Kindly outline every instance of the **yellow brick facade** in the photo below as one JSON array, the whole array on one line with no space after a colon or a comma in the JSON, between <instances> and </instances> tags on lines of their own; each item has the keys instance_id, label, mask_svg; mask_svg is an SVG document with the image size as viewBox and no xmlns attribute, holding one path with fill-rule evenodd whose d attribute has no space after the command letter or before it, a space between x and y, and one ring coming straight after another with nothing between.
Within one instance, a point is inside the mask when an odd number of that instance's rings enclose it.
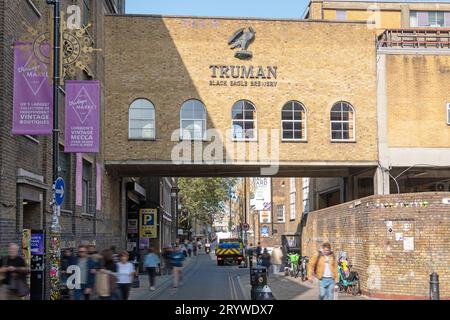
<instances>
[{"instance_id":1,"label":"yellow brick facade","mask_svg":"<svg viewBox=\"0 0 450 320\"><path fill-rule=\"evenodd\" d=\"M199 99L205 104L207 111L207 127L219 129L222 135L231 127L231 109L234 103L242 98L253 102L257 109L257 129L281 129L281 107L290 100L297 100L303 103L307 110L307 142L298 143L284 142L280 144L280 161L287 161L374 161L377 156L376 127L376 71L374 43L374 33L366 28L365 24L294 21L182 18L165 18L146 16L106 17L106 105L104 139L106 161L115 160L143 160L147 161L170 160L172 147L177 143L170 141L172 133L180 127L179 108L185 100L193 98ZM277 66L277 87L250 87L210 86L211 74L210 65ZM128 107L135 98L146 98L154 103L156 111L156 141L129 141L128 136ZM348 101L354 106L356 113L356 143L334 143L330 141L330 110L333 104L341 100ZM249 48L255 56L249 61L243 61L234 57L234 53L227 44L228 39L238 28L252 26L256 31L256 38ZM253 145L257 143L233 143L233 145Z\"/></svg>"},{"instance_id":2,"label":"yellow brick facade","mask_svg":"<svg viewBox=\"0 0 450 320\"><path fill-rule=\"evenodd\" d=\"M450 94L448 89L450 85L450 56L444 55L439 56L433 55L387 55L387 90L388 112L388 147L421 147L450 148L450 127L447 123L447 104L450 100Z\"/></svg>"}]
</instances>

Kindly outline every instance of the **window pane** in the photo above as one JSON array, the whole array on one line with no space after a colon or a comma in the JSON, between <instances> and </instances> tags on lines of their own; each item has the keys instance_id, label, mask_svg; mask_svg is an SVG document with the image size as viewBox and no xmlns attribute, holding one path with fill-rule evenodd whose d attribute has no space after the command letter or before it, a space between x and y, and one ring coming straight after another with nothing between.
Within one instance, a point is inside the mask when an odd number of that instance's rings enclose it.
<instances>
[{"instance_id":1,"label":"window pane","mask_svg":"<svg viewBox=\"0 0 450 320\"><path fill-rule=\"evenodd\" d=\"M254 134L254 130L252 129L246 129L245 132L245 138L248 139L253 139L255 137Z\"/></svg>"},{"instance_id":2,"label":"window pane","mask_svg":"<svg viewBox=\"0 0 450 320\"><path fill-rule=\"evenodd\" d=\"M282 114L282 120L291 120L293 119L293 115L292 111L283 111Z\"/></svg>"},{"instance_id":3,"label":"window pane","mask_svg":"<svg viewBox=\"0 0 450 320\"><path fill-rule=\"evenodd\" d=\"M233 138L235 138L239 139L243 138L244 134L243 133L243 122L239 121L234 121L233 124Z\"/></svg>"},{"instance_id":4,"label":"window pane","mask_svg":"<svg viewBox=\"0 0 450 320\"><path fill-rule=\"evenodd\" d=\"M338 122L337 123L335 122L333 123L332 124L332 129L333 131L342 130L342 123Z\"/></svg>"},{"instance_id":5,"label":"window pane","mask_svg":"<svg viewBox=\"0 0 450 320\"><path fill-rule=\"evenodd\" d=\"M284 121L282 125L283 125L283 130L293 130L293 122L291 121Z\"/></svg>"},{"instance_id":6,"label":"window pane","mask_svg":"<svg viewBox=\"0 0 450 320\"><path fill-rule=\"evenodd\" d=\"M232 118L236 120L242 120L243 118L243 114L242 109L236 108L237 109L233 109L232 114Z\"/></svg>"},{"instance_id":7,"label":"window pane","mask_svg":"<svg viewBox=\"0 0 450 320\"><path fill-rule=\"evenodd\" d=\"M297 139L303 139L302 131L294 131L294 138Z\"/></svg>"},{"instance_id":8,"label":"window pane","mask_svg":"<svg viewBox=\"0 0 450 320\"><path fill-rule=\"evenodd\" d=\"M342 138L342 132L340 131L332 131L332 139L334 139L341 140Z\"/></svg>"},{"instance_id":9,"label":"window pane","mask_svg":"<svg viewBox=\"0 0 450 320\"><path fill-rule=\"evenodd\" d=\"M349 132L347 131L343 131L342 134L343 139L348 140L349 138Z\"/></svg>"},{"instance_id":10,"label":"window pane","mask_svg":"<svg viewBox=\"0 0 450 320\"><path fill-rule=\"evenodd\" d=\"M333 121L337 121L342 120L342 113L340 112L333 112L335 111L331 112L331 120Z\"/></svg>"},{"instance_id":11,"label":"window pane","mask_svg":"<svg viewBox=\"0 0 450 320\"><path fill-rule=\"evenodd\" d=\"M245 110L248 111L255 111L255 110L254 106L250 103L251 102L245 101L244 106Z\"/></svg>"},{"instance_id":12,"label":"window pane","mask_svg":"<svg viewBox=\"0 0 450 320\"><path fill-rule=\"evenodd\" d=\"M254 119L254 111L252 110L250 111L245 111L245 114L244 115L246 120L250 120Z\"/></svg>"},{"instance_id":13,"label":"window pane","mask_svg":"<svg viewBox=\"0 0 450 320\"><path fill-rule=\"evenodd\" d=\"M302 123L300 122L295 122L293 123L294 125L294 130L301 130L301 127Z\"/></svg>"},{"instance_id":14,"label":"window pane","mask_svg":"<svg viewBox=\"0 0 450 320\"><path fill-rule=\"evenodd\" d=\"M294 138L293 131L291 130L283 130L283 139L292 139Z\"/></svg>"},{"instance_id":15,"label":"window pane","mask_svg":"<svg viewBox=\"0 0 450 320\"><path fill-rule=\"evenodd\" d=\"M294 120L302 120L303 118L303 112L299 111L295 111L294 114Z\"/></svg>"}]
</instances>

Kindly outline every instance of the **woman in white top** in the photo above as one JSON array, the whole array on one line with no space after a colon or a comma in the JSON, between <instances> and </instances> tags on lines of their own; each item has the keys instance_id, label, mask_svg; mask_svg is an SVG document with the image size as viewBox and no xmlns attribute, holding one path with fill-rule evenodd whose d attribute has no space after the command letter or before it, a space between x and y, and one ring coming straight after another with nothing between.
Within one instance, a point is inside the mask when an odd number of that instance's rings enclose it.
<instances>
[{"instance_id":1,"label":"woman in white top","mask_svg":"<svg viewBox=\"0 0 450 320\"><path fill-rule=\"evenodd\" d=\"M129 255L127 251L123 251L120 255L120 262L117 263L117 283L119 287L123 300L128 300L129 295L132 282L133 278L135 275L135 268L133 264L128 261Z\"/></svg>"}]
</instances>

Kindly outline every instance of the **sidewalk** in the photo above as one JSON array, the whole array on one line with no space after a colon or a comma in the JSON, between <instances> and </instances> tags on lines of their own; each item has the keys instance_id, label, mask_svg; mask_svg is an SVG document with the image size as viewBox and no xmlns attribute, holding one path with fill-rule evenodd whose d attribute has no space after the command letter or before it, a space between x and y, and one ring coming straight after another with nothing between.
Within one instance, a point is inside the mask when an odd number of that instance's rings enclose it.
<instances>
[{"instance_id":1,"label":"sidewalk","mask_svg":"<svg viewBox=\"0 0 450 320\"><path fill-rule=\"evenodd\" d=\"M156 280L155 291L149 291L149 281L147 273L143 273L139 275L140 283L140 287L131 289L129 300L149 300L155 295L164 290L172 285L173 274L167 275L156 276L155 281ZM193 256L185 259L184 262L184 266L183 271L186 272L190 270L190 266L192 262L194 262L197 257Z\"/></svg>"},{"instance_id":2,"label":"sidewalk","mask_svg":"<svg viewBox=\"0 0 450 320\"><path fill-rule=\"evenodd\" d=\"M316 279L314 283L306 282L302 282L300 278L295 278L288 276L284 276L283 272L275 275L270 274L268 278L268 284L276 300L318 300L319 292L318 283ZM251 287L249 273L248 276L241 278L243 288L249 300ZM338 300L366 300L370 298L363 296L353 296L348 294L340 293Z\"/></svg>"}]
</instances>

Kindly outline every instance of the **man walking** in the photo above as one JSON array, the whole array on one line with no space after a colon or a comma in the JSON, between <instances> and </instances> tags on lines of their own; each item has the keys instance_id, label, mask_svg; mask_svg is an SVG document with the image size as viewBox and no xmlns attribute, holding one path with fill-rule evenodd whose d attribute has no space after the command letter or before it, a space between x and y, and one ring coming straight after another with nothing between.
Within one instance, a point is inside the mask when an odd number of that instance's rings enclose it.
<instances>
[{"instance_id":1,"label":"man walking","mask_svg":"<svg viewBox=\"0 0 450 320\"><path fill-rule=\"evenodd\" d=\"M173 250L170 255L170 260L171 264L173 267L173 272L174 276L173 281L173 287L176 288L180 285L182 285L182 279L183 261L185 257L179 246L179 242L177 240L176 246Z\"/></svg>"},{"instance_id":2,"label":"man walking","mask_svg":"<svg viewBox=\"0 0 450 320\"><path fill-rule=\"evenodd\" d=\"M322 300L332 300L333 298L335 282L338 280L338 270L337 261L331 249L330 243L326 242L322 244L321 250L313 257L308 265L308 280L313 281L313 275L319 280L319 290L320 288L319 299Z\"/></svg>"},{"instance_id":3,"label":"man walking","mask_svg":"<svg viewBox=\"0 0 450 320\"><path fill-rule=\"evenodd\" d=\"M14 243L10 243L8 249L8 256L4 258L0 258L0 273L4 274L4 278L3 283L7 286L6 291L6 295L8 300L22 300L29 294L29 290L28 286L26 282L26 277L29 272L29 268L26 264L25 260L19 255L19 246Z\"/></svg>"},{"instance_id":4,"label":"man walking","mask_svg":"<svg viewBox=\"0 0 450 320\"><path fill-rule=\"evenodd\" d=\"M271 256L272 272L274 274L278 274L276 273L280 272L282 261L283 254L282 251L281 247L275 247L272 252Z\"/></svg>"},{"instance_id":5,"label":"man walking","mask_svg":"<svg viewBox=\"0 0 450 320\"><path fill-rule=\"evenodd\" d=\"M80 286L74 290L74 300L82 300L83 297L85 301L86 300L90 300L91 296L95 283L95 271L97 266L95 262L92 258L88 256L87 247L81 244L78 248L78 255L74 263L79 267L80 273Z\"/></svg>"}]
</instances>

